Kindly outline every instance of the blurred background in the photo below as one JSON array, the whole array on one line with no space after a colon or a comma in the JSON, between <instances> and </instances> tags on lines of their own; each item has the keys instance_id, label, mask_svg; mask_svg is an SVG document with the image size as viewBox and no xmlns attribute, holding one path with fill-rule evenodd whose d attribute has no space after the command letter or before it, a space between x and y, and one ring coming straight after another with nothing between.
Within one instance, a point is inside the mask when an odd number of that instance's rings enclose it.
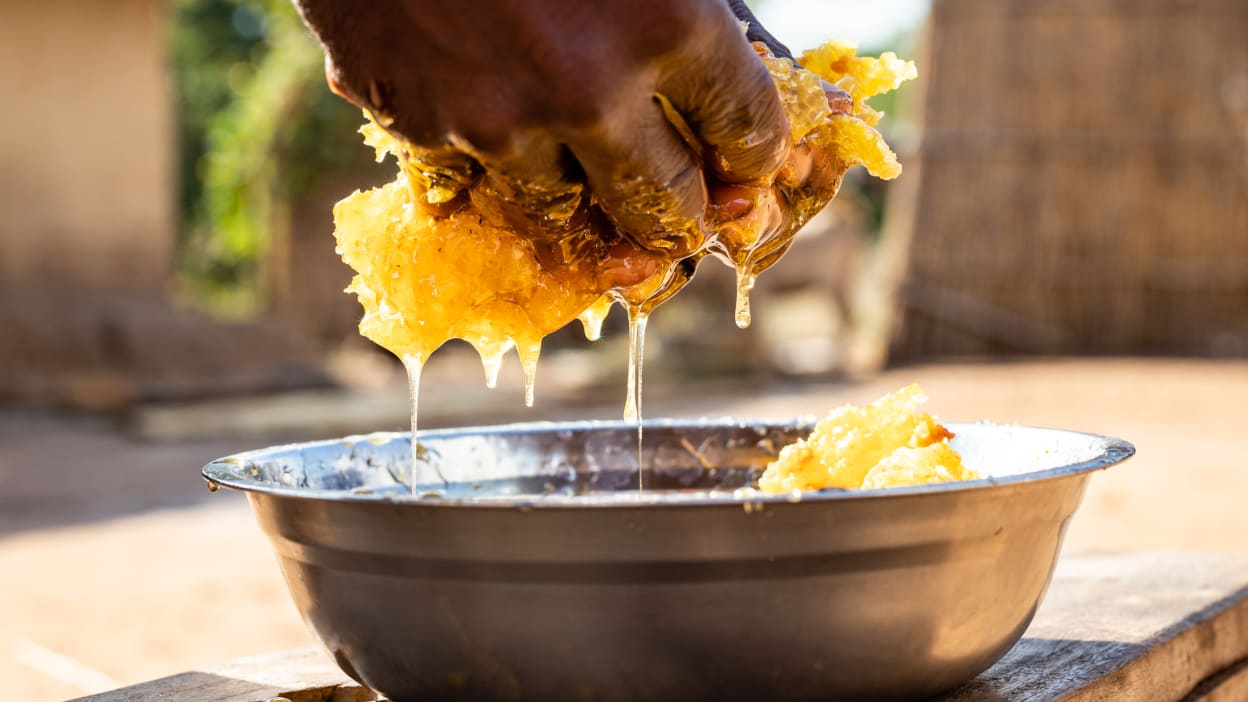
<instances>
[{"instance_id":1,"label":"blurred background","mask_svg":"<svg viewBox=\"0 0 1248 702\"><path fill-rule=\"evenodd\" d=\"M352 191L392 179L393 164L376 165L356 133L361 114L325 89L321 54L286 0L0 0L0 87L8 98L0 123L0 500L0 678L14 699L62 699L311 640L287 600L277 569L241 498L206 492L197 471L210 458L279 441L402 428L408 422L406 386L398 363L357 335L358 304L342 291L351 275L333 252L331 205ZM924 383L941 417L1045 424L1123 436L1140 447L1134 462L1096 479L1068 539L1067 549L1162 549L1248 552L1248 468L1239 439L1248 389L1248 5L1241 1L759 0L754 7L773 32L797 51L836 36L857 39L869 55L888 49L919 62L920 80L874 102L907 172L889 184L852 172L837 200L799 235L794 251L759 280L753 326L744 332L732 324L733 276L713 264L652 318L647 343L645 414L776 416L823 412L845 401L864 402L911 381ZM485 390L478 361L467 345L451 344L431 360L422 385L422 426L619 415L623 405L627 337L618 311L595 345L568 328L547 341L533 410L523 408L519 363L511 361L496 391Z\"/></svg>"}]
</instances>

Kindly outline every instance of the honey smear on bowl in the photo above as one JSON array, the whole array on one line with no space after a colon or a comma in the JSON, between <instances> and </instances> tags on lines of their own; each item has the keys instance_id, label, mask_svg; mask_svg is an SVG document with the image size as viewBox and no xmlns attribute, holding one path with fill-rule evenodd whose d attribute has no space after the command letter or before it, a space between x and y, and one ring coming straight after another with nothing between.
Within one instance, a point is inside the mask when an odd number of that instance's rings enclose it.
<instances>
[{"instance_id":1,"label":"honey smear on bowl","mask_svg":"<svg viewBox=\"0 0 1248 702\"><path fill-rule=\"evenodd\" d=\"M979 474L964 465L959 454L948 442L954 435L931 415L920 410L927 397L918 385L910 385L862 407L847 405L835 409L817 424L809 436L783 448L759 479L759 490L768 493L783 493L830 488L878 488L907 486L976 479Z\"/></svg>"}]
</instances>

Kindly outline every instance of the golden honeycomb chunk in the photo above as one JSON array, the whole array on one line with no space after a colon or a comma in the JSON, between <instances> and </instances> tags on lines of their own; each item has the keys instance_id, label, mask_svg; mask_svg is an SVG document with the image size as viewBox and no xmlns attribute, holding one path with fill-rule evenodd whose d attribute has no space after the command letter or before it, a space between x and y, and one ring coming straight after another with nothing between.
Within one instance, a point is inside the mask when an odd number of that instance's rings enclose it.
<instances>
[{"instance_id":1,"label":"golden honeycomb chunk","mask_svg":"<svg viewBox=\"0 0 1248 702\"><path fill-rule=\"evenodd\" d=\"M739 187L742 194L730 218L714 207L708 208L706 231L683 253L642 246L615 228L579 184L555 193L539 185L502 192L482 176L481 168L463 154L430 151L405 143L371 122L361 129L366 143L375 149L379 160L391 154L400 164L395 182L347 197L334 208L338 252L356 274L347 291L355 293L364 310L360 333L417 367L445 341L460 337L475 346L490 369L511 347L518 350L527 370L535 366L542 338L579 316L594 333L613 299L646 313L688 283L698 259L711 252L738 268L746 293L753 277L779 259L799 227L832 199L847 168L861 164L878 177L893 178L901 171L895 156L872 126L878 117L863 100L914 75L913 64L896 60L858 58L851 44L833 42L804 56L810 71L755 46L773 75L793 131L794 149L774 181ZM843 86L852 94L856 115L834 114L830 108L820 78Z\"/></svg>"},{"instance_id":2,"label":"golden honeycomb chunk","mask_svg":"<svg viewBox=\"0 0 1248 702\"><path fill-rule=\"evenodd\" d=\"M775 460L769 464L758 482L763 492L777 493L828 488L879 488L973 479L979 477L964 466L960 457L947 441L954 436L930 415L918 409L927 398L919 385L910 385L863 407L848 405L835 409L817 425L809 436L783 448Z\"/></svg>"}]
</instances>

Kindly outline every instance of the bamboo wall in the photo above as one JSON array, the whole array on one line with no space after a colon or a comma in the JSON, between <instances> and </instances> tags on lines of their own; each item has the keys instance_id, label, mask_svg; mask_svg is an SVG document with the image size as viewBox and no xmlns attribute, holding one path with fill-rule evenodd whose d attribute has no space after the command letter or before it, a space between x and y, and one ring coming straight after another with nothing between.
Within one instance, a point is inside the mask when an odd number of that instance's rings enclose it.
<instances>
[{"instance_id":1,"label":"bamboo wall","mask_svg":"<svg viewBox=\"0 0 1248 702\"><path fill-rule=\"evenodd\" d=\"M1248 355L1248 0L934 0L932 9L922 144L913 206L909 273L902 291L904 312L893 358L1000 353L1187 353L1205 355Z\"/></svg>"}]
</instances>

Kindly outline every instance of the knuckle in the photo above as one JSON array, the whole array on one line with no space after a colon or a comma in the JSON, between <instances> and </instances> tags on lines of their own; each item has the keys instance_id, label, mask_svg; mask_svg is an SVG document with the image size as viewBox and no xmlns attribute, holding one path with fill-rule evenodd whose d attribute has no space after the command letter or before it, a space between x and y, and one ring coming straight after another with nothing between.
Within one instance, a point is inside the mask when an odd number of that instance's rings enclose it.
<instances>
[{"instance_id":1,"label":"knuckle","mask_svg":"<svg viewBox=\"0 0 1248 702\"><path fill-rule=\"evenodd\" d=\"M488 124L476 123L470 126L456 128L452 131L450 136L452 143L471 154L494 155L505 153L509 142L509 130L505 127L496 123Z\"/></svg>"},{"instance_id":2,"label":"knuckle","mask_svg":"<svg viewBox=\"0 0 1248 702\"><path fill-rule=\"evenodd\" d=\"M547 115L551 123L564 130L584 132L593 132L600 131L605 123L610 110L602 93L579 87L568 89L551 101L547 109Z\"/></svg>"},{"instance_id":3,"label":"knuckle","mask_svg":"<svg viewBox=\"0 0 1248 702\"><path fill-rule=\"evenodd\" d=\"M393 122L386 128L390 131L397 134L410 143L421 146L430 147L435 146L443 142L443 136L433 121L418 113L404 111L399 113Z\"/></svg>"},{"instance_id":4,"label":"knuckle","mask_svg":"<svg viewBox=\"0 0 1248 702\"><path fill-rule=\"evenodd\" d=\"M728 26L735 28L736 20L727 5L721 0L699 0L695 2L669 3L672 10L670 22L666 23L673 33L676 40L683 41L689 38L697 38L709 28ZM696 34L690 30L703 30Z\"/></svg>"},{"instance_id":5,"label":"knuckle","mask_svg":"<svg viewBox=\"0 0 1248 702\"><path fill-rule=\"evenodd\" d=\"M540 108L541 116L550 124L573 131L601 129L608 119L619 112L620 103L646 92L644 84L639 84L635 68L626 62L606 63L595 59L569 65L560 76L553 77L546 81L546 98Z\"/></svg>"},{"instance_id":6,"label":"knuckle","mask_svg":"<svg viewBox=\"0 0 1248 702\"><path fill-rule=\"evenodd\" d=\"M449 139L470 153L497 155L505 153L509 148L519 121L510 106L502 103L487 104L479 101L460 105L451 116Z\"/></svg>"}]
</instances>

